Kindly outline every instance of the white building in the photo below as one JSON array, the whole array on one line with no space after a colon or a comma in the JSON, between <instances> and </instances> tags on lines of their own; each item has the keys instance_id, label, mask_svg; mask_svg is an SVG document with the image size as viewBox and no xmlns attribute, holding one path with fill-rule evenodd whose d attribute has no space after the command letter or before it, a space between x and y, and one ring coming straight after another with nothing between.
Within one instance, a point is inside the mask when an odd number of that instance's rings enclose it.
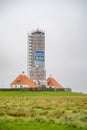
<instances>
[{"instance_id":1,"label":"white building","mask_svg":"<svg viewBox=\"0 0 87 130\"><path fill-rule=\"evenodd\" d=\"M23 74L25 73L21 74L9 85L13 88L37 88L37 86L25 75Z\"/></svg>"}]
</instances>

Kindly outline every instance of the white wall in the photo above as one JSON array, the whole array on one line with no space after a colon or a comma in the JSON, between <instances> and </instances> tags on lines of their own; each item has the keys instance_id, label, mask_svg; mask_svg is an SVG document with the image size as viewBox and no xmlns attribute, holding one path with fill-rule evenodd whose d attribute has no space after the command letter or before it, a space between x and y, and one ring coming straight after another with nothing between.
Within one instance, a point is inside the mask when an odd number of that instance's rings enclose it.
<instances>
[{"instance_id":1,"label":"white wall","mask_svg":"<svg viewBox=\"0 0 87 130\"><path fill-rule=\"evenodd\" d=\"M22 88L31 87L25 84L21 84L19 85L11 85L11 88Z\"/></svg>"}]
</instances>

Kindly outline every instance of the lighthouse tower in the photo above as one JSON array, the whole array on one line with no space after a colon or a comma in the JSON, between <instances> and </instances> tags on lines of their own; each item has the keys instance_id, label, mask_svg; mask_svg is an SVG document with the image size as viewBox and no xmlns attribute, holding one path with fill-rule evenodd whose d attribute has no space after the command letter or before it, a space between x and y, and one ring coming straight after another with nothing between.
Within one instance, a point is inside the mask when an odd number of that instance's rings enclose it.
<instances>
[{"instance_id":1,"label":"lighthouse tower","mask_svg":"<svg viewBox=\"0 0 87 130\"><path fill-rule=\"evenodd\" d=\"M28 60L27 69L28 75L31 80L38 82L38 83L43 81L46 80L46 76L45 65L45 33L42 31L38 29L32 32L32 33L28 35L28 58L27 62Z\"/></svg>"}]
</instances>

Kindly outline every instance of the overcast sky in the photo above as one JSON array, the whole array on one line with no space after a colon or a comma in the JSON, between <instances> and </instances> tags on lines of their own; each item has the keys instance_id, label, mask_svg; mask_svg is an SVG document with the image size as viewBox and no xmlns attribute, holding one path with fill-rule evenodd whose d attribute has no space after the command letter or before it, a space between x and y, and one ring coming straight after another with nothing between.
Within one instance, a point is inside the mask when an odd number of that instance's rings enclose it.
<instances>
[{"instance_id":1,"label":"overcast sky","mask_svg":"<svg viewBox=\"0 0 87 130\"><path fill-rule=\"evenodd\" d=\"M62 86L66 87L70 87L74 91L87 93L87 0L0 0L0 87L9 87L9 85L23 70L27 75L27 51L28 35L28 31L30 34L32 30L37 30L35 29L39 28L45 31L45 45L46 55L45 53L46 59L46 73L47 77L51 74Z\"/></svg>"}]
</instances>

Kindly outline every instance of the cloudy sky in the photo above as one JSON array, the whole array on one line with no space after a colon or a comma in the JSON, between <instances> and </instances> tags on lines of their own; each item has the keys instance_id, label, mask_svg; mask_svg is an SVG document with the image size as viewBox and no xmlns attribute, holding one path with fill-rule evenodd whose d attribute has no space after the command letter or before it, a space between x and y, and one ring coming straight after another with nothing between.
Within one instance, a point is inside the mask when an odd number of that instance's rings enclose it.
<instances>
[{"instance_id":1,"label":"cloudy sky","mask_svg":"<svg viewBox=\"0 0 87 130\"><path fill-rule=\"evenodd\" d=\"M87 93L87 36L86 38L87 32L87 0L0 0L0 87L9 87L9 84L24 70L27 75L27 51L28 35L28 31L29 33L33 30L37 30L35 29L39 28L45 31L45 35L46 57L46 71L47 77L51 74L62 86L66 87L70 87L74 91Z\"/></svg>"}]
</instances>

